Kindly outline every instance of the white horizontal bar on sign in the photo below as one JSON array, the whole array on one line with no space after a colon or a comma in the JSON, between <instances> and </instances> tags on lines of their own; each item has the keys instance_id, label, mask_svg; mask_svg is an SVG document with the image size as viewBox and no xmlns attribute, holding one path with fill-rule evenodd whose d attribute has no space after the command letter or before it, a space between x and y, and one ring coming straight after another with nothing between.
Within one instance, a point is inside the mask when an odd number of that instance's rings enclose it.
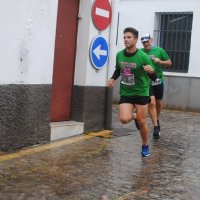
<instances>
[{"instance_id":1,"label":"white horizontal bar on sign","mask_svg":"<svg viewBox=\"0 0 200 200\"><path fill-rule=\"evenodd\" d=\"M103 16L101 17L109 18L109 11L99 8L96 8L96 15Z\"/></svg>"}]
</instances>

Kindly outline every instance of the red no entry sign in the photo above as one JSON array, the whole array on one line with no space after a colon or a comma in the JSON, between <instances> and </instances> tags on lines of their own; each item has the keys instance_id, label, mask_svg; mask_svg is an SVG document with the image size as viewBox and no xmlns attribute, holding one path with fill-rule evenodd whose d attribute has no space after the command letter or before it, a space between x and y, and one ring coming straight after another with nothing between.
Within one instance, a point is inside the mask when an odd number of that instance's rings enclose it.
<instances>
[{"instance_id":1,"label":"red no entry sign","mask_svg":"<svg viewBox=\"0 0 200 200\"><path fill-rule=\"evenodd\" d=\"M111 21L112 13L112 11L110 3L108 0L95 0L92 9L92 16L93 22L97 29L102 30L106 29L109 25Z\"/></svg>"}]
</instances>

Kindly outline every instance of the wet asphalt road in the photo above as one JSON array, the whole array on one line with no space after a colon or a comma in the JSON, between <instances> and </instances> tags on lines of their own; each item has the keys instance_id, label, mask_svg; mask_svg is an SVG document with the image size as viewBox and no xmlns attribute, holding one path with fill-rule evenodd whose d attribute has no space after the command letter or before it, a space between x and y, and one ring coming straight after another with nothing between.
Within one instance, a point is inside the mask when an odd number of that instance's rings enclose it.
<instances>
[{"instance_id":1,"label":"wet asphalt road","mask_svg":"<svg viewBox=\"0 0 200 200\"><path fill-rule=\"evenodd\" d=\"M157 140L152 139L152 124L148 117L148 123L150 128L149 141L151 155L147 158L142 158L140 154L141 144L139 133L136 129L134 123L126 125L121 125L117 118L118 110L117 106L113 106L113 132L106 131L73 137L48 144L26 149L12 154L2 154L0 157L0 200L144 200L200 200L200 113L191 113L171 111L164 110L161 115L160 123L161 125L161 138Z\"/></svg>"}]
</instances>

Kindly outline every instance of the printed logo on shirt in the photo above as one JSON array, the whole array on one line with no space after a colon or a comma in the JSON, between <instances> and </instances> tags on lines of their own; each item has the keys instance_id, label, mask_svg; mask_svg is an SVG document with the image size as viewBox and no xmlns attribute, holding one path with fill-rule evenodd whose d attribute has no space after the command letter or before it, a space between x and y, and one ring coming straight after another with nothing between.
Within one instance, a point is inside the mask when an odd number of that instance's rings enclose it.
<instances>
[{"instance_id":1,"label":"printed logo on shirt","mask_svg":"<svg viewBox=\"0 0 200 200\"><path fill-rule=\"evenodd\" d=\"M134 68L138 67L137 66L136 63L133 63L121 62L122 66L121 82L122 84L127 85L134 85L135 83L134 74L133 74L131 69Z\"/></svg>"},{"instance_id":2,"label":"printed logo on shirt","mask_svg":"<svg viewBox=\"0 0 200 200\"><path fill-rule=\"evenodd\" d=\"M137 66L137 64L136 63L122 62L121 63L122 68L127 67L132 68L136 68Z\"/></svg>"}]
</instances>

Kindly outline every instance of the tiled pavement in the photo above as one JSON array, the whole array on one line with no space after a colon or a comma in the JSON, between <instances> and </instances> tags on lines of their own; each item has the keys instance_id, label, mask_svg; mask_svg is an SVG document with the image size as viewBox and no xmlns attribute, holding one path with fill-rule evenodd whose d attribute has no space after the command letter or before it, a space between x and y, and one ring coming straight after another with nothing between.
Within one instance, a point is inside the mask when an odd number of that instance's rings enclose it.
<instances>
[{"instance_id":1,"label":"tiled pavement","mask_svg":"<svg viewBox=\"0 0 200 200\"><path fill-rule=\"evenodd\" d=\"M200 114L163 110L160 121L161 127L161 138L157 140L152 139L152 127L150 119L147 120L150 128L150 135L149 135L151 155L147 158L142 158L140 154L141 142L139 134L135 127L134 122L127 125L121 125L117 119L118 107L113 105L113 132L107 131L86 135L82 135L24 150L10 154L2 154L0 157L0 200L106 200L192 200L200 200Z\"/></svg>"}]
</instances>

